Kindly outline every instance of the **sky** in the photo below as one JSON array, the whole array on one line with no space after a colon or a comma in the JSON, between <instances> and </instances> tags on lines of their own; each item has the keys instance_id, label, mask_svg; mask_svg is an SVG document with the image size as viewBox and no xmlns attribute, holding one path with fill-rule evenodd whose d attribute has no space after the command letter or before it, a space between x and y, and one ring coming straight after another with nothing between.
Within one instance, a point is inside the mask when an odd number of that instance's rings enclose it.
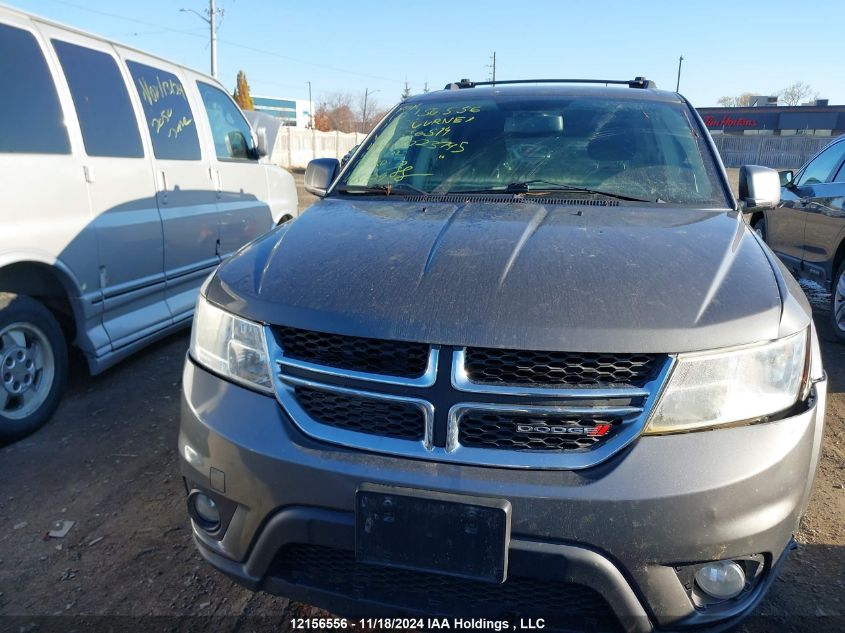
<instances>
[{"instance_id":1,"label":"sky","mask_svg":"<svg viewBox=\"0 0 845 633\"><path fill-rule=\"evenodd\" d=\"M281 0L216 0L224 12L218 35L218 79L231 90L238 71L245 70L253 95L307 99L310 80L315 103L333 92L347 92L359 97L367 89L378 106L389 107L400 99L406 80L413 94L466 77L477 81L489 79L495 50L497 79L561 77L623 79L644 75L665 89L675 90L680 55L684 56L679 89L696 107L715 106L719 98L743 93L772 94L800 80L832 104L845 104L845 73L842 69L841 26L845 21L845 3L840 0L692 1L541 0L461 2L450 0L409 1L327 0L312 2ZM195 14L179 9L207 10L209 0L0 0L12 6L125 43L205 72L210 72L208 26Z\"/></svg>"}]
</instances>

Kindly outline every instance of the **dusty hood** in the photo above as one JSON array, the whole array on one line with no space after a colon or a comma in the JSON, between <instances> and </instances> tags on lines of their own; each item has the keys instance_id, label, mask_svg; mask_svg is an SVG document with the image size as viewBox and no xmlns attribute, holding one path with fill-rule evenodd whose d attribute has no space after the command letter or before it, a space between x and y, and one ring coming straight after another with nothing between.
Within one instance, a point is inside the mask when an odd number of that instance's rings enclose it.
<instances>
[{"instance_id":1,"label":"dusty hood","mask_svg":"<svg viewBox=\"0 0 845 633\"><path fill-rule=\"evenodd\" d=\"M685 210L660 205L656 209L499 203L413 203L397 198L388 200L327 199L313 206L296 221L265 236L224 264L208 290L209 299L225 308L258 321L353 335L463 345L576 351L673 352L729 346L778 337L781 304L778 285L767 256L736 214Z\"/></svg>"}]
</instances>

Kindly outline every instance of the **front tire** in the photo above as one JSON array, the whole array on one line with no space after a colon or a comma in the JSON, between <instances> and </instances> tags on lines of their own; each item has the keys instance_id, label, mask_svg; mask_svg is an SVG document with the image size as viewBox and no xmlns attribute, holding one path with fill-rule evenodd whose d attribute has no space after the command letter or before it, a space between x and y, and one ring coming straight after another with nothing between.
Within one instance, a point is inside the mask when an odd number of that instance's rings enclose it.
<instances>
[{"instance_id":1,"label":"front tire","mask_svg":"<svg viewBox=\"0 0 845 633\"><path fill-rule=\"evenodd\" d=\"M29 297L10 293L0 293L0 442L4 443L19 439L35 431L47 422L56 410L64 390L68 371L67 348L62 330L53 314L41 303Z\"/></svg>"},{"instance_id":2,"label":"front tire","mask_svg":"<svg viewBox=\"0 0 845 633\"><path fill-rule=\"evenodd\" d=\"M830 322L833 330L839 340L845 342L845 260L839 266L834 277L832 288L830 306Z\"/></svg>"},{"instance_id":3,"label":"front tire","mask_svg":"<svg viewBox=\"0 0 845 633\"><path fill-rule=\"evenodd\" d=\"M752 222L752 229L757 233L761 240L766 241L766 221L765 216L762 216Z\"/></svg>"}]
</instances>

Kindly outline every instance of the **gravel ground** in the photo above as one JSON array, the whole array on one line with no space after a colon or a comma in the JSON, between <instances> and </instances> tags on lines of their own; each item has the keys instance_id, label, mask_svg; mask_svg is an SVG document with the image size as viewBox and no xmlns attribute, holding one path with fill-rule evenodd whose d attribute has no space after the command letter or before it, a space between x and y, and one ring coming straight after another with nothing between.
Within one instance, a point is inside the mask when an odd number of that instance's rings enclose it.
<instances>
[{"instance_id":1,"label":"gravel ground","mask_svg":"<svg viewBox=\"0 0 845 633\"><path fill-rule=\"evenodd\" d=\"M178 470L176 448L181 368L188 341L187 332L161 341L97 378L88 377L81 359L73 357L69 390L53 421L32 437L0 449L0 615L0 630L18 632L102 628L106 630L160 630L287 631L291 616L313 614L312 608L242 589L204 564L194 549L184 508L184 493ZM809 509L798 536L799 545L755 618L745 627L750 631L845 630L845 449L845 346L836 342L827 322L823 292L811 289L830 386L827 427L821 464ZM75 522L63 539L44 538L58 520Z\"/></svg>"}]
</instances>

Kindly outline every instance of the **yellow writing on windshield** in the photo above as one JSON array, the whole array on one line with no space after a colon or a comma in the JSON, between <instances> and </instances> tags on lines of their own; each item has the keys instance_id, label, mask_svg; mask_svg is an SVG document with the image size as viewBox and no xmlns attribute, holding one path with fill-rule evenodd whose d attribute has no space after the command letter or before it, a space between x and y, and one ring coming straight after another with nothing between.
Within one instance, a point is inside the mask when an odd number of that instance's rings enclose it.
<instances>
[{"instance_id":1,"label":"yellow writing on windshield","mask_svg":"<svg viewBox=\"0 0 845 633\"><path fill-rule=\"evenodd\" d=\"M392 179L395 182L400 182L410 177L432 176L432 173L420 173L416 174L410 173L414 170L414 165L408 165L407 161L403 161L388 174L388 177Z\"/></svg>"}]
</instances>

